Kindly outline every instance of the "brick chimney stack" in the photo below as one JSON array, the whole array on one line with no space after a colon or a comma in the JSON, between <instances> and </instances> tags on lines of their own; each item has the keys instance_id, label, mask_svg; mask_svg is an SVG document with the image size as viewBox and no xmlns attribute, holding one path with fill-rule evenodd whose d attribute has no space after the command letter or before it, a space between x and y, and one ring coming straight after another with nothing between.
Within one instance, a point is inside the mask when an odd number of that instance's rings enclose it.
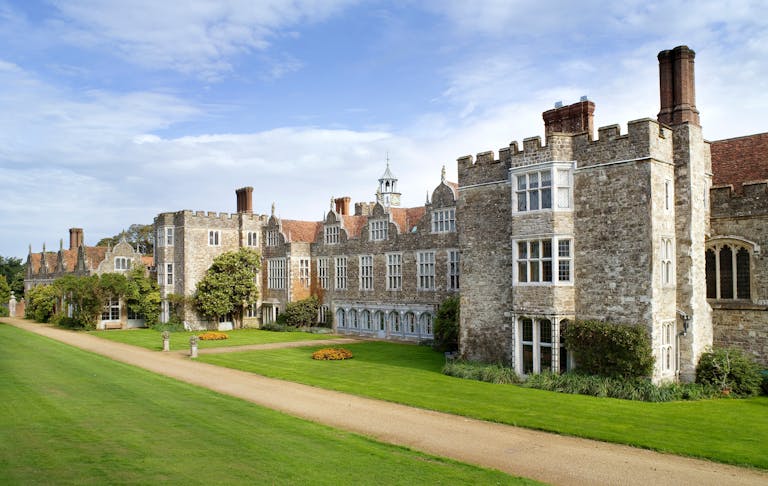
<instances>
[{"instance_id":1,"label":"brick chimney stack","mask_svg":"<svg viewBox=\"0 0 768 486\"><path fill-rule=\"evenodd\" d=\"M341 215L350 215L350 209L351 197L341 197L334 200L336 212Z\"/></svg>"},{"instance_id":2,"label":"brick chimney stack","mask_svg":"<svg viewBox=\"0 0 768 486\"><path fill-rule=\"evenodd\" d=\"M69 228L70 240L70 250L76 250L83 245L83 228Z\"/></svg>"},{"instance_id":3,"label":"brick chimney stack","mask_svg":"<svg viewBox=\"0 0 768 486\"><path fill-rule=\"evenodd\" d=\"M248 186L236 190L237 206L237 213L253 213L252 200L253 187Z\"/></svg>"},{"instance_id":4,"label":"brick chimney stack","mask_svg":"<svg viewBox=\"0 0 768 486\"><path fill-rule=\"evenodd\" d=\"M545 125L545 137L555 132L568 133L579 133L588 132L591 138L593 134L593 116L595 108L594 102L582 98L582 101L566 106L562 106L546 111L542 114Z\"/></svg>"},{"instance_id":5,"label":"brick chimney stack","mask_svg":"<svg viewBox=\"0 0 768 486\"><path fill-rule=\"evenodd\" d=\"M658 115L658 121L665 124L674 125L690 122L696 125L700 124L698 111L695 104L695 87L694 64L695 52L686 46L678 46L671 50L665 50L658 53L659 67L660 95L660 111Z\"/></svg>"}]
</instances>

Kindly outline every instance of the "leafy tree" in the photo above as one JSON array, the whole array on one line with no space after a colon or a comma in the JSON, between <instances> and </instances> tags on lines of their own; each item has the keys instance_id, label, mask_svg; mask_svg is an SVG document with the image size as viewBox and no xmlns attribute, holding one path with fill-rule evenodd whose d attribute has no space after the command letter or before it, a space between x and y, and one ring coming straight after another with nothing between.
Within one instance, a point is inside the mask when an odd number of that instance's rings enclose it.
<instances>
[{"instance_id":1,"label":"leafy tree","mask_svg":"<svg viewBox=\"0 0 768 486\"><path fill-rule=\"evenodd\" d=\"M255 302L258 297L258 292L256 282L257 273L260 267L260 256L258 252L247 248L242 248L236 251L225 253L216 258L204 277L198 284L194 298L197 308L201 315L211 320L231 313L235 327L242 327L245 307Z\"/></svg>"},{"instance_id":2,"label":"leafy tree","mask_svg":"<svg viewBox=\"0 0 768 486\"><path fill-rule=\"evenodd\" d=\"M24 289L23 282L25 274L25 265L23 264L21 259L13 257L4 257L0 256L0 275L4 276L7 282L10 286L10 290L14 291L15 295L19 298L24 294Z\"/></svg>"},{"instance_id":3,"label":"leafy tree","mask_svg":"<svg viewBox=\"0 0 768 486\"><path fill-rule=\"evenodd\" d=\"M127 274L127 283L128 289L125 296L127 305L130 310L144 317L146 325L150 327L157 325L160 309L160 305L161 299L159 287L156 281L147 277L143 266L137 265L130 270Z\"/></svg>"},{"instance_id":4,"label":"leafy tree","mask_svg":"<svg viewBox=\"0 0 768 486\"><path fill-rule=\"evenodd\" d=\"M72 306L72 321L73 325L87 329L93 329L105 303L105 295L111 295L110 292L115 291L121 284L118 279L108 279L106 289L102 289L100 278L96 275L85 277L68 275L55 280L52 286L56 288L65 301Z\"/></svg>"},{"instance_id":5,"label":"leafy tree","mask_svg":"<svg viewBox=\"0 0 768 486\"><path fill-rule=\"evenodd\" d=\"M53 317L55 308L59 298L58 289L53 286L43 285L32 288L27 292L26 297L25 317L32 319L38 322L48 322Z\"/></svg>"},{"instance_id":6,"label":"leafy tree","mask_svg":"<svg viewBox=\"0 0 768 486\"><path fill-rule=\"evenodd\" d=\"M459 326L460 310L460 303L458 297L450 297L442 302L436 314L434 325L434 348L440 351L450 351L458 349Z\"/></svg>"},{"instance_id":7,"label":"leafy tree","mask_svg":"<svg viewBox=\"0 0 768 486\"><path fill-rule=\"evenodd\" d=\"M762 378L759 365L738 348L717 348L702 354L696 368L696 382L707 385L715 385L723 391L727 390L735 396L744 397L759 394Z\"/></svg>"},{"instance_id":8,"label":"leafy tree","mask_svg":"<svg viewBox=\"0 0 768 486\"><path fill-rule=\"evenodd\" d=\"M11 292L10 287L7 282L4 275L0 275L0 316L6 316L9 314L8 305L10 298L10 294Z\"/></svg>"},{"instance_id":9,"label":"leafy tree","mask_svg":"<svg viewBox=\"0 0 768 486\"><path fill-rule=\"evenodd\" d=\"M114 246L118 244L122 236L125 235L126 241L143 254L150 255L153 253L154 245L154 229L153 225L132 224L128 229L114 236L101 239L95 246Z\"/></svg>"},{"instance_id":10,"label":"leafy tree","mask_svg":"<svg viewBox=\"0 0 768 486\"><path fill-rule=\"evenodd\" d=\"M316 295L296 302L291 302L287 304L284 311L281 315L284 319L287 325L300 327L303 326L314 326L317 322L317 317L320 304Z\"/></svg>"}]
</instances>

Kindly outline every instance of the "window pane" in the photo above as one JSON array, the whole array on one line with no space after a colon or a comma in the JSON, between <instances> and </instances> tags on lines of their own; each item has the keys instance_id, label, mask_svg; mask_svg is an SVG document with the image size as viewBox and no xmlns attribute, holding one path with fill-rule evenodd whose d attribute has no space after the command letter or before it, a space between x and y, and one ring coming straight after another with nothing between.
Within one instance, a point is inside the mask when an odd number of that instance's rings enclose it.
<instances>
[{"instance_id":1,"label":"window pane","mask_svg":"<svg viewBox=\"0 0 768 486\"><path fill-rule=\"evenodd\" d=\"M531 257L533 259L539 258L539 243L537 240L536 242L532 242L530 243Z\"/></svg>"},{"instance_id":2,"label":"window pane","mask_svg":"<svg viewBox=\"0 0 768 486\"><path fill-rule=\"evenodd\" d=\"M539 209L539 195L538 191L532 191L529 193L530 197L530 210L535 210Z\"/></svg>"},{"instance_id":3,"label":"window pane","mask_svg":"<svg viewBox=\"0 0 768 486\"><path fill-rule=\"evenodd\" d=\"M570 255L570 240L559 240L558 243L558 255L561 257L569 257Z\"/></svg>"},{"instance_id":4,"label":"window pane","mask_svg":"<svg viewBox=\"0 0 768 486\"><path fill-rule=\"evenodd\" d=\"M527 243L525 242L519 242L518 245L518 257L521 259L527 259Z\"/></svg>"},{"instance_id":5,"label":"window pane","mask_svg":"<svg viewBox=\"0 0 768 486\"><path fill-rule=\"evenodd\" d=\"M558 263L558 281L570 281L570 260L560 260Z\"/></svg>"},{"instance_id":6,"label":"window pane","mask_svg":"<svg viewBox=\"0 0 768 486\"><path fill-rule=\"evenodd\" d=\"M540 321L540 343L552 343L553 339L552 334L552 325L550 320L545 319Z\"/></svg>"},{"instance_id":7,"label":"window pane","mask_svg":"<svg viewBox=\"0 0 768 486\"><path fill-rule=\"evenodd\" d=\"M551 371L552 367L552 346L540 346L540 372L544 372Z\"/></svg>"},{"instance_id":8,"label":"window pane","mask_svg":"<svg viewBox=\"0 0 768 486\"><path fill-rule=\"evenodd\" d=\"M552 245L550 240L546 240L542 241L542 257L545 258L551 258L552 256Z\"/></svg>"},{"instance_id":9,"label":"window pane","mask_svg":"<svg viewBox=\"0 0 768 486\"><path fill-rule=\"evenodd\" d=\"M552 261L548 260L544 261L542 261L542 281L548 282L552 282Z\"/></svg>"},{"instance_id":10,"label":"window pane","mask_svg":"<svg viewBox=\"0 0 768 486\"><path fill-rule=\"evenodd\" d=\"M724 246L720 252L720 298L726 299L730 299L734 298L733 291L733 272L732 251L729 246Z\"/></svg>"},{"instance_id":11,"label":"window pane","mask_svg":"<svg viewBox=\"0 0 768 486\"><path fill-rule=\"evenodd\" d=\"M541 181L541 186L542 188L547 187L551 187L551 173L548 171L544 172L540 172Z\"/></svg>"},{"instance_id":12,"label":"window pane","mask_svg":"<svg viewBox=\"0 0 768 486\"><path fill-rule=\"evenodd\" d=\"M522 326L523 342L533 342L533 321L530 319L522 319Z\"/></svg>"},{"instance_id":13,"label":"window pane","mask_svg":"<svg viewBox=\"0 0 768 486\"><path fill-rule=\"evenodd\" d=\"M523 374L529 374L533 372L533 346L529 344L523 346Z\"/></svg>"},{"instance_id":14,"label":"window pane","mask_svg":"<svg viewBox=\"0 0 768 486\"><path fill-rule=\"evenodd\" d=\"M517 195L517 210L520 211L526 211L527 209L527 196L526 198L527 193L525 192L518 192Z\"/></svg>"},{"instance_id":15,"label":"window pane","mask_svg":"<svg viewBox=\"0 0 768 486\"><path fill-rule=\"evenodd\" d=\"M525 175L517 176L518 190L525 190L526 188L526 177Z\"/></svg>"},{"instance_id":16,"label":"window pane","mask_svg":"<svg viewBox=\"0 0 768 486\"><path fill-rule=\"evenodd\" d=\"M749 256L749 252L744 248L740 248L737 253L736 264L737 264L736 271L737 294L737 298L742 299L750 299L750 279Z\"/></svg>"},{"instance_id":17,"label":"window pane","mask_svg":"<svg viewBox=\"0 0 768 486\"><path fill-rule=\"evenodd\" d=\"M539 187L538 180L538 173L531 173L533 174L529 174L529 189L535 189Z\"/></svg>"},{"instance_id":18,"label":"window pane","mask_svg":"<svg viewBox=\"0 0 768 486\"><path fill-rule=\"evenodd\" d=\"M546 188L548 189L542 189L541 192L541 208L544 209L549 209L552 207L551 200L551 189Z\"/></svg>"},{"instance_id":19,"label":"window pane","mask_svg":"<svg viewBox=\"0 0 768 486\"><path fill-rule=\"evenodd\" d=\"M716 259L714 251L710 249L706 251L705 261L706 273L706 286L707 298L713 299L717 298L716 291Z\"/></svg>"},{"instance_id":20,"label":"window pane","mask_svg":"<svg viewBox=\"0 0 768 486\"><path fill-rule=\"evenodd\" d=\"M558 195L558 208L570 208L570 188L559 188L557 193Z\"/></svg>"},{"instance_id":21,"label":"window pane","mask_svg":"<svg viewBox=\"0 0 768 486\"><path fill-rule=\"evenodd\" d=\"M518 265L518 281L521 282L526 282L528 281L527 276L527 263L525 262L519 262Z\"/></svg>"}]
</instances>

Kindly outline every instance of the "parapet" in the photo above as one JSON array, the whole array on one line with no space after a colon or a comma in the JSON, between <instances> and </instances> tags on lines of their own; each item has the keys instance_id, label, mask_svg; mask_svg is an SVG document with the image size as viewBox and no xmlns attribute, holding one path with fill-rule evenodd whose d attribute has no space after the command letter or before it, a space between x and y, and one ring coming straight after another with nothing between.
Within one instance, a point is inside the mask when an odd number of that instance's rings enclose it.
<instances>
[{"instance_id":1,"label":"parapet","mask_svg":"<svg viewBox=\"0 0 768 486\"><path fill-rule=\"evenodd\" d=\"M725 185L715 186L710 189L710 201L711 217L725 218L730 217L768 216L768 181L760 181L746 182L742 184L742 193L740 194L735 191L733 185Z\"/></svg>"}]
</instances>

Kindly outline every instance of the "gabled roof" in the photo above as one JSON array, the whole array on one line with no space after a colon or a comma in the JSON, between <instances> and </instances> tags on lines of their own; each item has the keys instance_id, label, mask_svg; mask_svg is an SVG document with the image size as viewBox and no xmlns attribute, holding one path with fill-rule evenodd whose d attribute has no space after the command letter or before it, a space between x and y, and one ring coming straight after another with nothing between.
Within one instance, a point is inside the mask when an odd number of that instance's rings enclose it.
<instances>
[{"instance_id":1,"label":"gabled roof","mask_svg":"<svg viewBox=\"0 0 768 486\"><path fill-rule=\"evenodd\" d=\"M768 132L753 135L722 140L711 142L711 147L713 179L713 185L732 185L735 192L742 193L742 183L755 181L768 180Z\"/></svg>"},{"instance_id":2,"label":"gabled roof","mask_svg":"<svg viewBox=\"0 0 768 486\"><path fill-rule=\"evenodd\" d=\"M104 260L107 249L106 247L85 247L86 259L86 267L95 269ZM73 250L65 249L61 250L64 262L64 267L65 271L70 272L74 271L77 263L78 250ZM58 261L58 252L54 252L46 251L46 265L48 273L55 273ZM34 253L30 254L30 263L34 274L39 274L42 256L42 253Z\"/></svg>"},{"instance_id":3,"label":"gabled roof","mask_svg":"<svg viewBox=\"0 0 768 486\"><path fill-rule=\"evenodd\" d=\"M413 227L417 225L419 221L424 215L426 211L424 205L419 207L409 208L390 208L392 219L398 226L402 234L410 232Z\"/></svg>"},{"instance_id":4,"label":"gabled roof","mask_svg":"<svg viewBox=\"0 0 768 486\"><path fill-rule=\"evenodd\" d=\"M315 241L317 234L321 231L322 223L317 222L293 220L281 220L282 231L288 241L293 242L306 242L310 243Z\"/></svg>"},{"instance_id":5,"label":"gabled roof","mask_svg":"<svg viewBox=\"0 0 768 486\"><path fill-rule=\"evenodd\" d=\"M368 217L360 215L344 215L343 217L344 227L347 232L347 238L356 238L360 235L362 228L368 221Z\"/></svg>"}]
</instances>

